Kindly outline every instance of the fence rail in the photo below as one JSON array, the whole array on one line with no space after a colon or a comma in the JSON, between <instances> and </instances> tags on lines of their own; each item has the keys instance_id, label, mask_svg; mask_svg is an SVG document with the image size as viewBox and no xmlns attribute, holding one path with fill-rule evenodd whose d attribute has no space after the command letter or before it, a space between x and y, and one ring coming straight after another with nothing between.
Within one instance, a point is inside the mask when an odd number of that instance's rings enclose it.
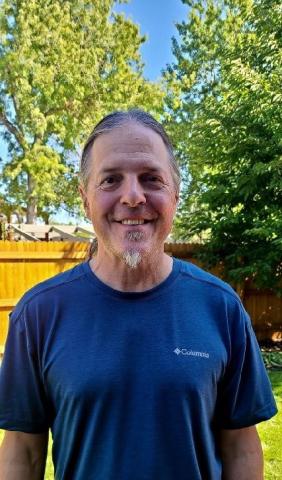
<instances>
[{"instance_id":1,"label":"fence rail","mask_svg":"<svg viewBox=\"0 0 282 480\"><path fill-rule=\"evenodd\" d=\"M24 292L37 283L56 274L68 269L84 260L86 256L88 245L84 242L63 241L59 242L24 242L0 241L0 354L3 349L7 333L8 323L8 315ZM255 331L259 340L266 339L282 340L282 299L278 297L270 290L257 290L247 283L238 287L239 292L246 309L251 317ZM169 243L164 246L167 253L176 257L196 263L194 259L196 247L195 245ZM220 275L220 268L213 269L213 273Z\"/></svg>"}]
</instances>

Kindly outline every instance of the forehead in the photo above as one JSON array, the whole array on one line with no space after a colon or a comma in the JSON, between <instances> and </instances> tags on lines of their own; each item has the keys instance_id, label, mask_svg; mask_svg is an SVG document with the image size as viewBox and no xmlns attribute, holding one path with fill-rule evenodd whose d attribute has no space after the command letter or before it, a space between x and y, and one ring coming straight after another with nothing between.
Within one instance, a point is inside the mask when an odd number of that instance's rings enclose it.
<instances>
[{"instance_id":1,"label":"forehead","mask_svg":"<svg viewBox=\"0 0 282 480\"><path fill-rule=\"evenodd\" d=\"M91 155L92 165L96 173L107 168L139 168L154 168L169 171L170 167L167 149L160 135L149 128L134 122L129 122L121 126L116 127L109 132L101 135L97 138L91 150Z\"/></svg>"}]
</instances>

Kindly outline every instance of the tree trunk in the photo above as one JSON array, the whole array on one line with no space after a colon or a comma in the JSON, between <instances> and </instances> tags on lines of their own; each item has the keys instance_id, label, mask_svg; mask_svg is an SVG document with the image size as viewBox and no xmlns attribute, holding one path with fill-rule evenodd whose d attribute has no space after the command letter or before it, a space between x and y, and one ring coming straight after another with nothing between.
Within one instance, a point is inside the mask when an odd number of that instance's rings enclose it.
<instances>
[{"instance_id":1,"label":"tree trunk","mask_svg":"<svg viewBox=\"0 0 282 480\"><path fill-rule=\"evenodd\" d=\"M32 224L36 223L37 217L37 200L35 196L34 195L35 186L35 182L31 175L29 173L28 176L28 200L27 204L26 221L27 224Z\"/></svg>"},{"instance_id":2,"label":"tree trunk","mask_svg":"<svg viewBox=\"0 0 282 480\"><path fill-rule=\"evenodd\" d=\"M49 225L50 221L50 213L48 212L40 212L40 218L41 216L43 220L45 225Z\"/></svg>"},{"instance_id":3,"label":"tree trunk","mask_svg":"<svg viewBox=\"0 0 282 480\"><path fill-rule=\"evenodd\" d=\"M17 218L17 222L20 224L21 223L23 223L23 216L20 212L16 211L14 211L14 215L15 214Z\"/></svg>"}]
</instances>

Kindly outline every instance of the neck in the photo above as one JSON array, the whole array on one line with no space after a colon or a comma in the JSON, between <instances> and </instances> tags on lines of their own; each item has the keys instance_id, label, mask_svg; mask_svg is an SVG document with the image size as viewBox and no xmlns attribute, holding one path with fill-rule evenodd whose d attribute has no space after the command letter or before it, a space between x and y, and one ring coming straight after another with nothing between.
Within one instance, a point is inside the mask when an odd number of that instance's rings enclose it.
<instances>
[{"instance_id":1,"label":"neck","mask_svg":"<svg viewBox=\"0 0 282 480\"><path fill-rule=\"evenodd\" d=\"M109 258L101 255L98 250L97 254L94 258L90 260L90 267L97 277L105 284L116 290L127 292L140 292L148 290L159 284L166 279L171 272L173 262L171 257L162 252L158 255L154 255L154 259L148 258L143 258L139 264L134 268L128 266L123 259L115 257Z\"/></svg>"}]
</instances>

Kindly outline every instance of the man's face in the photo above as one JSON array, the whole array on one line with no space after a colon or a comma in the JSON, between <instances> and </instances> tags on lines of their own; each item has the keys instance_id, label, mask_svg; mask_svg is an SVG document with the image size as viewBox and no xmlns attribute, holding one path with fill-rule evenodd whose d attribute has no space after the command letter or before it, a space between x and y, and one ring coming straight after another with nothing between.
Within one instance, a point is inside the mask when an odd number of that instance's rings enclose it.
<instances>
[{"instance_id":1,"label":"man's face","mask_svg":"<svg viewBox=\"0 0 282 480\"><path fill-rule=\"evenodd\" d=\"M166 148L160 136L152 130L134 122L130 122L122 126L116 128L109 133L100 135L94 143L91 153L91 160L92 164L86 191L81 190L83 201L88 218L92 221L98 240L98 254L123 258L127 254L136 254L143 258L163 251L163 244L170 231L177 204L177 196L171 173L171 169Z\"/></svg>"}]
</instances>

